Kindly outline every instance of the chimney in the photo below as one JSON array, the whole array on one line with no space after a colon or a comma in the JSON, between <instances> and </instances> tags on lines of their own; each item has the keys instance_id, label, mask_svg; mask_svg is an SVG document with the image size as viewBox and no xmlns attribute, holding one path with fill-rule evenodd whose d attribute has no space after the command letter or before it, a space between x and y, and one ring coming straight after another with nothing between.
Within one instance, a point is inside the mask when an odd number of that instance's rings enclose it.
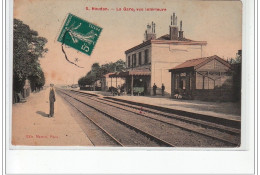
<instances>
[{"instance_id":1,"label":"chimney","mask_svg":"<svg viewBox=\"0 0 260 175\"><path fill-rule=\"evenodd\" d=\"M152 26L153 30L152 33L155 33L155 23L152 22Z\"/></svg>"},{"instance_id":2,"label":"chimney","mask_svg":"<svg viewBox=\"0 0 260 175\"><path fill-rule=\"evenodd\" d=\"M156 39L155 26L155 24L152 20L152 23L147 25L147 30L146 30L144 35L145 37L144 38L144 42L148 40L151 40Z\"/></svg>"},{"instance_id":3,"label":"chimney","mask_svg":"<svg viewBox=\"0 0 260 175\"><path fill-rule=\"evenodd\" d=\"M182 26L182 21L180 21L180 28L179 35L179 39L183 39L183 35Z\"/></svg>"},{"instance_id":4,"label":"chimney","mask_svg":"<svg viewBox=\"0 0 260 175\"><path fill-rule=\"evenodd\" d=\"M170 39L171 40L178 40L178 32L177 19L177 15L176 17L174 12L173 15L171 17L171 25L169 27L170 31L169 29Z\"/></svg>"}]
</instances>

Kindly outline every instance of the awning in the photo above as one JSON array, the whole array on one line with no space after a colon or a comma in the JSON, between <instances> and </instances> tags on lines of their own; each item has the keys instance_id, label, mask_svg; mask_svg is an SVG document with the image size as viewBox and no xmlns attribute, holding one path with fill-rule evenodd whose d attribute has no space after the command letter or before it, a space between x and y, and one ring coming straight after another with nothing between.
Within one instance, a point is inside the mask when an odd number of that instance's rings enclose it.
<instances>
[{"instance_id":1,"label":"awning","mask_svg":"<svg viewBox=\"0 0 260 175\"><path fill-rule=\"evenodd\" d=\"M143 71L135 70L129 70L131 71L121 72L117 72L108 76L111 78L122 77L133 76L131 75L136 76L150 76L151 74L151 72L149 71L145 71L141 70Z\"/></svg>"},{"instance_id":2,"label":"awning","mask_svg":"<svg viewBox=\"0 0 260 175\"><path fill-rule=\"evenodd\" d=\"M111 75L115 73L108 73L102 76L104 78L108 78L110 74Z\"/></svg>"}]
</instances>

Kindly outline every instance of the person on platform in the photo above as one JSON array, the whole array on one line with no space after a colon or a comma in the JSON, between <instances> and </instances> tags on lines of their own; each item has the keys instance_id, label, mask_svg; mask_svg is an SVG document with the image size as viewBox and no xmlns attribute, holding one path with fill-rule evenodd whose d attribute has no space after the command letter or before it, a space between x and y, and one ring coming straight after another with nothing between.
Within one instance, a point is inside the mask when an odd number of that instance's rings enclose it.
<instances>
[{"instance_id":1,"label":"person on platform","mask_svg":"<svg viewBox=\"0 0 260 175\"><path fill-rule=\"evenodd\" d=\"M121 93L121 89L120 85L118 85L117 90L117 94L119 97Z\"/></svg>"},{"instance_id":2,"label":"person on platform","mask_svg":"<svg viewBox=\"0 0 260 175\"><path fill-rule=\"evenodd\" d=\"M54 103L56 99L55 98L55 93L53 87L55 85L51 84L50 85L50 91L49 96L50 110L49 117L53 117L54 115Z\"/></svg>"},{"instance_id":3,"label":"person on platform","mask_svg":"<svg viewBox=\"0 0 260 175\"><path fill-rule=\"evenodd\" d=\"M155 83L154 83L153 87L153 91L154 97L156 95L156 91L157 87Z\"/></svg>"},{"instance_id":4,"label":"person on platform","mask_svg":"<svg viewBox=\"0 0 260 175\"><path fill-rule=\"evenodd\" d=\"M162 96L164 96L165 87L163 83L162 84L161 88L162 92Z\"/></svg>"}]
</instances>

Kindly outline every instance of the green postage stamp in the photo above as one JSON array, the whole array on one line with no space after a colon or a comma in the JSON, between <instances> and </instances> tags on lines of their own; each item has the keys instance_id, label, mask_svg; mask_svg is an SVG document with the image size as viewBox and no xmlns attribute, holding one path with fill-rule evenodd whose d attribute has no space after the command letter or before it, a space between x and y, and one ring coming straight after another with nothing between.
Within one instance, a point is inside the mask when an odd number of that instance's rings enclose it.
<instances>
[{"instance_id":1,"label":"green postage stamp","mask_svg":"<svg viewBox=\"0 0 260 175\"><path fill-rule=\"evenodd\" d=\"M97 41L102 30L102 28L89 22L69 13L69 14L66 19L63 27L57 40L63 44L64 44L84 53L88 55L91 55Z\"/></svg>"}]
</instances>

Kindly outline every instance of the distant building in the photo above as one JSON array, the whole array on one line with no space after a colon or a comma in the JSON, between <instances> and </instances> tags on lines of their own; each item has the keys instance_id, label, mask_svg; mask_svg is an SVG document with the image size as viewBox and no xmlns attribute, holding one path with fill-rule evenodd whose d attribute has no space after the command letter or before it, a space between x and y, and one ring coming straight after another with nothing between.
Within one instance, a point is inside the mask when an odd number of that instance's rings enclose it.
<instances>
[{"instance_id":1,"label":"distant building","mask_svg":"<svg viewBox=\"0 0 260 175\"><path fill-rule=\"evenodd\" d=\"M94 82L93 87L93 91L101 91L101 80L98 80Z\"/></svg>"},{"instance_id":2,"label":"distant building","mask_svg":"<svg viewBox=\"0 0 260 175\"><path fill-rule=\"evenodd\" d=\"M126 72L121 72L117 74L110 75L110 77L118 77L125 78L126 82L126 88L128 93L132 95L138 93L138 94L151 95L152 93L152 87L154 83L157 85L158 94L160 94L160 88L163 82L165 86L165 92L169 94L171 90L171 77L167 70L189 59L196 57L202 57L203 52L203 48L208 43L205 41L196 41L188 39L184 37L184 32L182 29L182 20L180 23L180 31L177 25L177 17L174 12L171 18L171 22L169 28L169 34L166 34L156 39L155 23L148 24L144 36L144 40L142 43L135 46L125 51L126 59L126 64L127 68Z\"/></svg>"},{"instance_id":3,"label":"distant building","mask_svg":"<svg viewBox=\"0 0 260 175\"><path fill-rule=\"evenodd\" d=\"M106 74L102 77L100 82L101 84L101 90L104 91L108 91L109 89L109 87L113 87L117 88L118 86L122 86L125 82L125 80L119 77L119 79L116 75L115 78L109 77L109 76L117 73L108 73Z\"/></svg>"},{"instance_id":4,"label":"distant building","mask_svg":"<svg viewBox=\"0 0 260 175\"><path fill-rule=\"evenodd\" d=\"M232 78L231 65L226 61L215 55L213 56L188 60L181 64L169 70L171 73L171 91L172 97L178 98L177 94L184 98L190 99L207 100L213 101L220 100L229 101L232 97L233 93L232 92Z\"/></svg>"}]
</instances>

